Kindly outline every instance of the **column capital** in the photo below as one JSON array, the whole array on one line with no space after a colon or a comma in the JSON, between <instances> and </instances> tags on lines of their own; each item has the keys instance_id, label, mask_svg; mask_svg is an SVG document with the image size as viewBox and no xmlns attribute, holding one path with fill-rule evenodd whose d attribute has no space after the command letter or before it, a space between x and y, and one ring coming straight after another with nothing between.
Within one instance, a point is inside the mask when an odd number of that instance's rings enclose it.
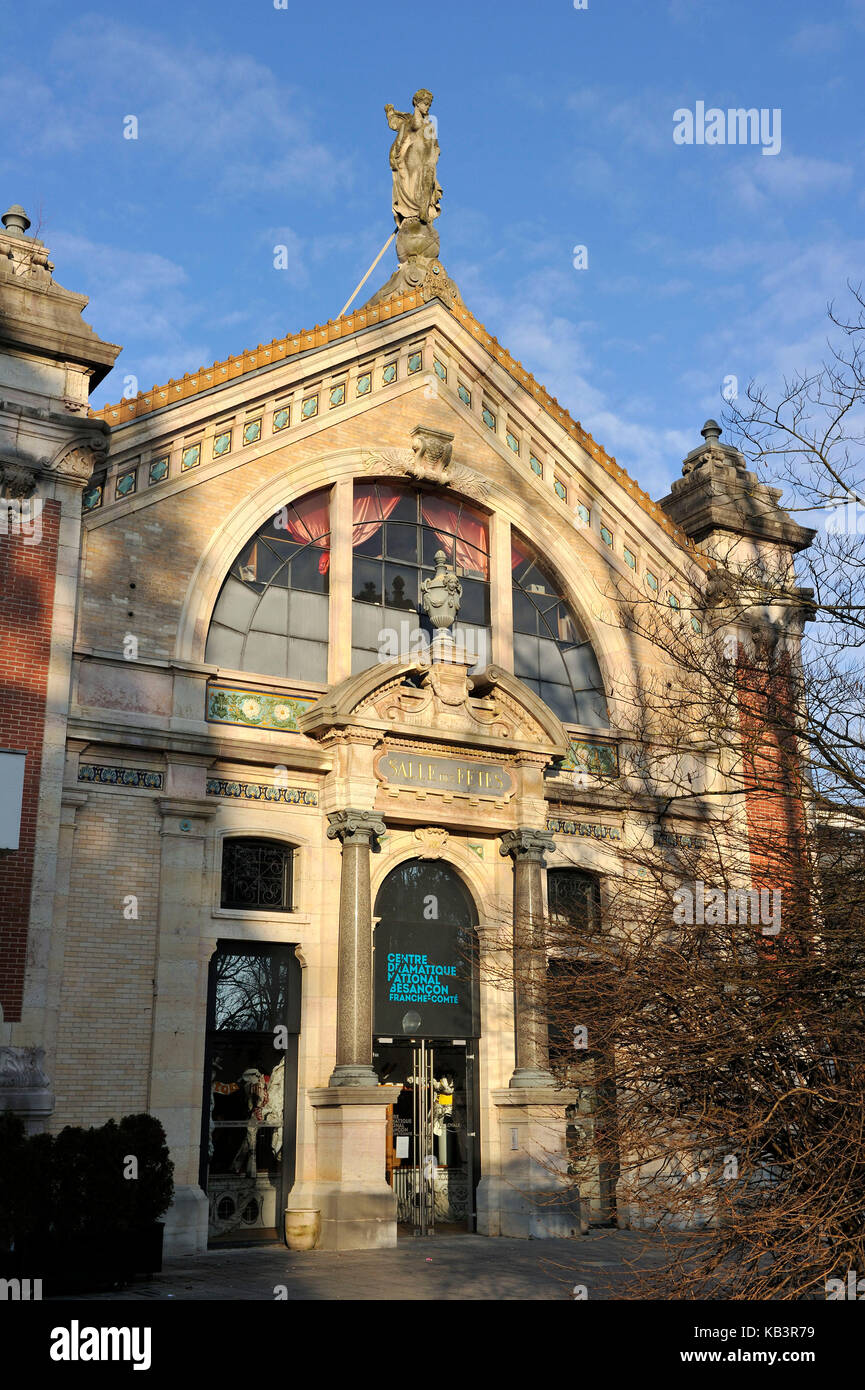
<instances>
[{"instance_id":1,"label":"column capital","mask_svg":"<svg viewBox=\"0 0 865 1390\"><path fill-rule=\"evenodd\" d=\"M385 823L376 812L369 810L346 809L328 814L328 825L327 836L332 839L337 838L343 842L366 843L375 848L374 841L384 835L386 830Z\"/></svg>"},{"instance_id":2,"label":"column capital","mask_svg":"<svg viewBox=\"0 0 865 1390\"><path fill-rule=\"evenodd\" d=\"M515 862L534 862L545 865L544 853L553 851L555 847L553 836L545 830L530 828L519 828L504 833L501 837L500 852L501 856L511 856Z\"/></svg>"}]
</instances>

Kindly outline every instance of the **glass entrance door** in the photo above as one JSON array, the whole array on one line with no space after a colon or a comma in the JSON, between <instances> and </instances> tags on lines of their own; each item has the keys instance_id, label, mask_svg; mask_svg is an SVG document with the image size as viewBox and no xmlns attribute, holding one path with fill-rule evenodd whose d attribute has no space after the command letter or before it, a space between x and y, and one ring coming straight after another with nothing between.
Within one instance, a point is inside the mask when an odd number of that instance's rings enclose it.
<instances>
[{"instance_id":1,"label":"glass entrance door","mask_svg":"<svg viewBox=\"0 0 865 1390\"><path fill-rule=\"evenodd\" d=\"M373 1061L383 1084L398 1084L402 1089L389 1114L386 1153L386 1179L396 1192L399 1226L403 1232L429 1236L437 1230L450 1232L475 1230L474 1196L478 1177L478 1136L476 1126L475 1045L469 1040L414 1039L410 1040L376 1039Z\"/></svg>"},{"instance_id":2,"label":"glass entrance door","mask_svg":"<svg viewBox=\"0 0 865 1390\"><path fill-rule=\"evenodd\" d=\"M209 1243L276 1239L294 1173L298 1036L300 1024L300 968L292 946L269 946L247 943L220 942L211 962L206 1043L200 1182L209 1199Z\"/></svg>"}]
</instances>

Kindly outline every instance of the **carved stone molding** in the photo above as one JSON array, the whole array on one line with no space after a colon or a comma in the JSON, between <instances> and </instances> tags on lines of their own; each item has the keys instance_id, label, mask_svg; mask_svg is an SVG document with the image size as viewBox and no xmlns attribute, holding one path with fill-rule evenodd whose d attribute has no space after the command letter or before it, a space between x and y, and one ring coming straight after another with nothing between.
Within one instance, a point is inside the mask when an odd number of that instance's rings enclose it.
<instances>
[{"instance_id":1,"label":"carved stone molding","mask_svg":"<svg viewBox=\"0 0 865 1390\"><path fill-rule=\"evenodd\" d=\"M449 840L449 832L441 827L417 827L413 833L414 837L422 847L418 857L424 859L439 859Z\"/></svg>"},{"instance_id":2,"label":"carved stone molding","mask_svg":"<svg viewBox=\"0 0 865 1390\"><path fill-rule=\"evenodd\" d=\"M411 432L412 444L410 448L395 449L386 448L370 454L364 460L364 467L369 471L406 476L420 481L448 487L482 502L486 500L491 486L488 480L476 470L454 461L452 455L453 435L443 431L433 430L419 423Z\"/></svg>"}]
</instances>

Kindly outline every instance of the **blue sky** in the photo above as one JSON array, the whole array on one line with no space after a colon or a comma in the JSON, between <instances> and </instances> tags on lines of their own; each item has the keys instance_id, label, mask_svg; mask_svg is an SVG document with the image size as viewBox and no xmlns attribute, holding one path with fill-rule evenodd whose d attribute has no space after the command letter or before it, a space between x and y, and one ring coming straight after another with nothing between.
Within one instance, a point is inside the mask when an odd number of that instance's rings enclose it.
<instances>
[{"instance_id":1,"label":"blue sky","mask_svg":"<svg viewBox=\"0 0 865 1390\"><path fill-rule=\"evenodd\" d=\"M583 11L568 0L389 7L248 0L70 6L37 0L0 15L0 200L22 203L52 251L59 283L90 295L87 321L125 351L93 401L117 400L129 373L145 388L272 338L335 317L392 229L385 101L407 110L416 87L432 89L441 147L441 257L473 312L653 495L665 493L707 415L721 415L724 378L768 380L818 361L826 339L825 305L865 268L864 0L838 0L818 6L799 0L646 0L590 0ZM754 145L676 145L673 112L705 106L781 109L782 145L773 157ZM369 283L376 288L395 265L391 249ZM289 269L273 268L276 244L290 247ZM138 116L139 139L123 139L124 116ZM588 269L572 266L576 245L588 247Z\"/></svg>"}]
</instances>

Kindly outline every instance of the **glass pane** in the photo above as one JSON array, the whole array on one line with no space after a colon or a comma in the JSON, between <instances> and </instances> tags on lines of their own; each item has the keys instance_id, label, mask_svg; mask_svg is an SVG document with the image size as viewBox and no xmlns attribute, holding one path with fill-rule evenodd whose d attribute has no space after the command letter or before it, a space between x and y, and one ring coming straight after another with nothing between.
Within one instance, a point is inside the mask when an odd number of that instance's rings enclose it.
<instances>
[{"instance_id":1,"label":"glass pane","mask_svg":"<svg viewBox=\"0 0 865 1390\"><path fill-rule=\"evenodd\" d=\"M287 960L273 958L268 954L219 951L216 961L216 986L214 1027L221 1031L271 1032L287 1017L289 965ZM262 841L225 841L224 850L230 854L238 845L262 846ZM282 851L284 847L276 845L275 850Z\"/></svg>"},{"instance_id":2,"label":"glass pane","mask_svg":"<svg viewBox=\"0 0 865 1390\"><path fill-rule=\"evenodd\" d=\"M454 870L443 862L410 860L394 869L387 877L376 898L375 916L396 921L423 921L426 901L431 895L436 899L436 922L442 925L467 927L475 923L474 906L467 890Z\"/></svg>"},{"instance_id":3,"label":"glass pane","mask_svg":"<svg viewBox=\"0 0 865 1390\"><path fill-rule=\"evenodd\" d=\"M292 678L312 682L325 683L327 679L327 662L328 650L326 644L302 639L290 638L288 645L287 675Z\"/></svg>"},{"instance_id":4,"label":"glass pane","mask_svg":"<svg viewBox=\"0 0 865 1390\"><path fill-rule=\"evenodd\" d=\"M462 600L458 617L464 622L479 626L486 626L490 620L489 589L486 584L463 578L462 583Z\"/></svg>"},{"instance_id":5,"label":"glass pane","mask_svg":"<svg viewBox=\"0 0 865 1390\"><path fill-rule=\"evenodd\" d=\"M382 565L376 562L358 558L356 552L353 567L353 596L355 600L370 603L382 603Z\"/></svg>"},{"instance_id":6,"label":"glass pane","mask_svg":"<svg viewBox=\"0 0 865 1390\"><path fill-rule=\"evenodd\" d=\"M579 722L579 714L575 697L569 686L560 685L543 681L539 684L541 697L550 708L565 722Z\"/></svg>"},{"instance_id":7,"label":"glass pane","mask_svg":"<svg viewBox=\"0 0 865 1390\"><path fill-rule=\"evenodd\" d=\"M535 634L538 629L538 616L536 607L528 597L520 590L515 587L513 591L513 623L515 632Z\"/></svg>"},{"instance_id":8,"label":"glass pane","mask_svg":"<svg viewBox=\"0 0 865 1390\"><path fill-rule=\"evenodd\" d=\"M514 637L514 673L518 678L528 681L538 681L538 638L515 632Z\"/></svg>"},{"instance_id":9,"label":"glass pane","mask_svg":"<svg viewBox=\"0 0 865 1390\"><path fill-rule=\"evenodd\" d=\"M329 568L329 552L316 546L310 546L296 554L291 563L291 584L293 588L316 593L324 593L328 592Z\"/></svg>"},{"instance_id":10,"label":"glass pane","mask_svg":"<svg viewBox=\"0 0 865 1390\"><path fill-rule=\"evenodd\" d=\"M446 534L442 535L431 529L424 527L422 535L423 565L435 567L435 556L437 551L443 550L446 557L446 564L452 567L454 559L454 539Z\"/></svg>"},{"instance_id":11,"label":"glass pane","mask_svg":"<svg viewBox=\"0 0 865 1390\"><path fill-rule=\"evenodd\" d=\"M353 550L356 555L382 558L383 534L383 527L377 524L365 523L354 528L354 535ZM364 539L359 538L374 525L373 533Z\"/></svg>"},{"instance_id":12,"label":"glass pane","mask_svg":"<svg viewBox=\"0 0 865 1390\"><path fill-rule=\"evenodd\" d=\"M417 527L391 523L386 526L386 554L395 560L417 562Z\"/></svg>"},{"instance_id":13,"label":"glass pane","mask_svg":"<svg viewBox=\"0 0 865 1390\"><path fill-rule=\"evenodd\" d=\"M385 567L385 601L388 606L399 609L412 610L417 609L418 597L418 571L386 562Z\"/></svg>"}]
</instances>

